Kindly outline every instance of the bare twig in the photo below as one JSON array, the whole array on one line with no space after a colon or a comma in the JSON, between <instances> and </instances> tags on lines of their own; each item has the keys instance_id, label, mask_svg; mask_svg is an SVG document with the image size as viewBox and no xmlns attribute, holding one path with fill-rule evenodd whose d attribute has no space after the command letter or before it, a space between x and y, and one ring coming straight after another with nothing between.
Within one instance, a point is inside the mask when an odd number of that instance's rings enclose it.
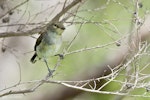
<instances>
[{"instance_id":1,"label":"bare twig","mask_svg":"<svg viewBox=\"0 0 150 100\"><path fill-rule=\"evenodd\" d=\"M53 18L47 25L43 26L37 27L33 29L22 32L12 32L14 31L10 32L6 32L0 33L0 38L8 37L17 36L27 36L39 33L42 29L48 26L50 25L48 24L51 24L53 22L59 21L60 17L64 14L74 6L80 2L82 1L80 0L75 0L67 6Z\"/></svg>"},{"instance_id":2,"label":"bare twig","mask_svg":"<svg viewBox=\"0 0 150 100\"><path fill-rule=\"evenodd\" d=\"M2 15L1 14L0 19L10 12L11 11L12 11L19 7L23 5L30 0L25 0L25 1L16 6Z\"/></svg>"},{"instance_id":3,"label":"bare twig","mask_svg":"<svg viewBox=\"0 0 150 100\"><path fill-rule=\"evenodd\" d=\"M117 43L115 42L111 42L103 45L98 45L93 47L85 48L73 51L67 52L66 51L65 55L68 55L81 52L90 50L94 49L101 48L111 45Z\"/></svg>"}]
</instances>

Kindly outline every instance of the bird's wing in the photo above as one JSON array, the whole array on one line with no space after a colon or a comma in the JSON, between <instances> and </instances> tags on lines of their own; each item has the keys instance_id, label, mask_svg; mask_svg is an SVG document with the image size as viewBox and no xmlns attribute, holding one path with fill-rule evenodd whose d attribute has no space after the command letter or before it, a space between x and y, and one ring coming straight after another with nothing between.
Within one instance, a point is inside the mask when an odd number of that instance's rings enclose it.
<instances>
[{"instance_id":1,"label":"bird's wing","mask_svg":"<svg viewBox=\"0 0 150 100\"><path fill-rule=\"evenodd\" d=\"M38 38L34 47L35 52L36 51L36 47L40 44L43 38L44 33L41 33L41 34Z\"/></svg>"}]
</instances>

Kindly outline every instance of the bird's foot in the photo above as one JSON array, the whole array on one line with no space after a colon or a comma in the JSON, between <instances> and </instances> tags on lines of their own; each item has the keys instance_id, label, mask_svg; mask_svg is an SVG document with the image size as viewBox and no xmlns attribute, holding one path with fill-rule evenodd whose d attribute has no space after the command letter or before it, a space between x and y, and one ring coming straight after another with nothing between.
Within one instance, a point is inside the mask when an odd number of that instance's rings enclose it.
<instances>
[{"instance_id":1,"label":"bird's foot","mask_svg":"<svg viewBox=\"0 0 150 100\"><path fill-rule=\"evenodd\" d=\"M59 56L61 58L59 59L64 59L64 55L62 54L57 54L53 56Z\"/></svg>"},{"instance_id":2,"label":"bird's foot","mask_svg":"<svg viewBox=\"0 0 150 100\"><path fill-rule=\"evenodd\" d=\"M49 71L48 75L49 77L53 77L53 72L54 74L55 70L50 70L50 68L48 68L48 73Z\"/></svg>"}]
</instances>

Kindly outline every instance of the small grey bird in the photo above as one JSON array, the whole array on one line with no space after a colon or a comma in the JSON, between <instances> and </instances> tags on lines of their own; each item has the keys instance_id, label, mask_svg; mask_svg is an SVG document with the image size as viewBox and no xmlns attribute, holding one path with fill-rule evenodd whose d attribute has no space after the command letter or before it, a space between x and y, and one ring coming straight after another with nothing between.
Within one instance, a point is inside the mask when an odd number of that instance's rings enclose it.
<instances>
[{"instance_id":1,"label":"small grey bird","mask_svg":"<svg viewBox=\"0 0 150 100\"><path fill-rule=\"evenodd\" d=\"M47 63L47 58L50 58L48 57L56 55L57 51L59 50L62 43L62 37L61 39L62 34L65 29L65 28L62 22L55 22L57 23L53 23L47 27L47 30L41 33L41 34L37 40L36 43L34 47L35 53L31 59L31 62L34 63L39 59L39 60L42 59L44 60L46 64L49 71L50 73L50 70Z\"/></svg>"}]
</instances>

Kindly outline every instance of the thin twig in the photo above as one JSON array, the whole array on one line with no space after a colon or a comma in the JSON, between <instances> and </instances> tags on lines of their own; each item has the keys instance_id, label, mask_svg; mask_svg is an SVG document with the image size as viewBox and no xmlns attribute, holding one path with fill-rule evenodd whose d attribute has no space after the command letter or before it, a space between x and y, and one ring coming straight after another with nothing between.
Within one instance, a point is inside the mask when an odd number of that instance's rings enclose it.
<instances>
[{"instance_id":1,"label":"thin twig","mask_svg":"<svg viewBox=\"0 0 150 100\"><path fill-rule=\"evenodd\" d=\"M115 42L111 42L103 45L98 45L93 47L85 48L81 49L68 52L65 53L65 55L70 55L75 53L84 52L82 51L87 51L99 48L101 48L117 43Z\"/></svg>"},{"instance_id":2,"label":"thin twig","mask_svg":"<svg viewBox=\"0 0 150 100\"><path fill-rule=\"evenodd\" d=\"M0 19L10 12L11 11L12 11L21 6L30 0L25 0L25 1L19 4L13 8L7 11L7 12L0 16Z\"/></svg>"}]
</instances>

